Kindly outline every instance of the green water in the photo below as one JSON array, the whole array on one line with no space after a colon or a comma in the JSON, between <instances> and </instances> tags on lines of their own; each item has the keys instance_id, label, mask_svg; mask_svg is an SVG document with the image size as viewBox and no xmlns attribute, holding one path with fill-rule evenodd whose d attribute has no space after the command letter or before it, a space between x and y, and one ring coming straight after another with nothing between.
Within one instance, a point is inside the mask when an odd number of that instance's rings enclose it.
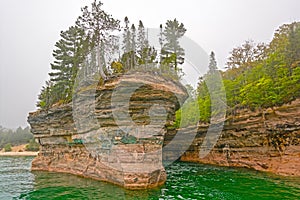
<instances>
[{"instance_id":1,"label":"green water","mask_svg":"<svg viewBox=\"0 0 300 200\"><path fill-rule=\"evenodd\" d=\"M0 200L13 199L39 199L43 200L52 199L113 199L160 199L227 199L231 200L240 199L247 199L251 200L256 199L300 199L300 180L296 178L289 178L243 169L235 169L188 163L176 162L167 168L168 179L165 185L159 188L145 191L131 191L125 190L117 186L110 184L82 178L76 176L57 173L41 172L30 172L30 164L33 158L19 157L0 157Z\"/></svg>"}]
</instances>

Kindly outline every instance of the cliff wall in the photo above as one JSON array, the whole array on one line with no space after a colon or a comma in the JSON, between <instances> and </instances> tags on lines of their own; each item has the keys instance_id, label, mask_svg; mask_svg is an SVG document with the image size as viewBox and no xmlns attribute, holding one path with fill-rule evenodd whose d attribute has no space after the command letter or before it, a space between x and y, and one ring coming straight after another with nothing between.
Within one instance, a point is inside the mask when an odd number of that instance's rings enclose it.
<instances>
[{"instance_id":1,"label":"cliff wall","mask_svg":"<svg viewBox=\"0 0 300 200\"><path fill-rule=\"evenodd\" d=\"M179 109L180 105L187 97L186 90L182 86L167 78L151 73L138 73L113 78L101 84L85 81L77 90L71 104L55 106L48 110L38 111L29 114L28 121L31 126L31 130L40 145L39 155L35 158L32 164L32 170L42 170L69 173L99 180L106 181L131 189L142 189L155 187L164 183L166 179L166 175L163 165L163 161L174 161L184 152L180 159L181 161L197 162L225 166L244 167L283 175L300 176L300 99L281 106L262 110L252 111L245 109L236 110L235 115L228 115L220 137L211 152L202 159L198 153L204 149L202 145L210 124L201 123L196 127L181 128L180 130L168 129L175 119L175 111ZM191 144L187 144L187 138L192 138L196 129L196 136ZM162 148L172 141L172 146L168 148ZM186 151L185 146L190 146ZM176 141L173 140L176 135Z\"/></svg>"},{"instance_id":2,"label":"cliff wall","mask_svg":"<svg viewBox=\"0 0 300 200\"><path fill-rule=\"evenodd\" d=\"M166 127L174 121L176 111L187 97L186 89L170 79L151 73L136 73L113 78L100 85L96 82L86 81L81 82L74 95L72 104L55 106L48 110L37 111L29 114L28 120L35 138L40 144L40 150L39 154L32 163L32 170L42 170L69 173L110 182L131 189L142 189L155 187L164 183L166 179L166 174L162 162L162 147L165 135L168 131Z\"/></svg>"},{"instance_id":3,"label":"cliff wall","mask_svg":"<svg viewBox=\"0 0 300 200\"><path fill-rule=\"evenodd\" d=\"M199 157L200 148L208 128L209 124L201 124L199 125L197 134L190 148L181 156L181 160L226 166L242 167L284 175L295 176L300 176L300 98L288 104L285 104L281 106L257 111L252 111L245 109L237 111L235 115L229 116L226 121L221 136L211 152L204 158ZM186 134L192 134L187 128ZM172 154L170 152L165 154Z\"/></svg>"}]
</instances>

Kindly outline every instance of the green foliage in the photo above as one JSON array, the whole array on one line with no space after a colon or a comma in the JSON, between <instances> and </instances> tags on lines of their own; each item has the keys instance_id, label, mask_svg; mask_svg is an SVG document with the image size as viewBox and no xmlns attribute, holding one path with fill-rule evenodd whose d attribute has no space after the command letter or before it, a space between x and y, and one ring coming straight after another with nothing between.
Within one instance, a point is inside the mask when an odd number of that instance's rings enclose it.
<instances>
[{"instance_id":1,"label":"green foliage","mask_svg":"<svg viewBox=\"0 0 300 200\"><path fill-rule=\"evenodd\" d=\"M156 63L157 51L154 47L149 47L149 46L139 50L138 63L136 64L140 65L151 64Z\"/></svg>"},{"instance_id":2,"label":"green foliage","mask_svg":"<svg viewBox=\"0 0 300 200\"><path fill-rule=\"evenodd\" d=\"M39 107L43 109L46 108L47 104L46 103L42 98L38 104L38 108Z\"/></svg>"},{"instance_id":3,"label":"green foliage","mask_svg":"<svg viewBox=\"0 0 300 200\"><path fill-rule=\"evenodd\" d=\"M178 70L178 65L184 63L184 59L185 51L179 44L179 39L183 37L186 31L186 30L183 23L179 23L177 19L173 19L175 20L167 20L166 25L164 31L162 25L161 28L161 32L162 32L160 40L160 44L162 45L161 56L161 62L165 64L167 64L171 67L177 72L179 69ZM164 42L165 39L165 44Z\"/></svg>"},{"instance_id":4,"label":"green foliage","mask_svg":"<svg viewBox=\"0 0 300 200\"><path fill-rule=\"evenodd\" d=\"M106 66L104 52L108 52L113 53L115 46L111 44L115 42L115 37L106 36L111 32L119 29L119 21L114 19L102 9L102 3L95 0L92 4L91 10L87 6L82 9L82 15L78 17L75 26L72 26L67 30L60 33L61 38L55 45L53 52L54 61L51 65L50 80L46 82L46 86L43 87L39 96L39 100L37 106L43 109L48 109L53 105L59 102L66 103L70 102L72 99L76 76L81 68L87 56L90 55L91 57L93 69L89 68L85 69L84 75L93 75L100 71L101 76L105 78L105 72L108 70L103 68Z\"/></svg>"},{"instance_id":5,"label":"green foliage","mask_svg":"<svg viewBox=\"0 0 300 200\"><path fill-rule=\"evenodd\" d=\"M138 56L137 56L136 52L132 51L128 51L130 52L127 52L122 55L121 62L124 67L123 66L124 70L125 71L134 70L136 67L136 61L138 60Z\"/></svg>"},{"instance_id":6,"label":"green foliage","mask_svg":"<svg viewBox=\"0 0 300 200\"><path fill-rule=\"evenodd\" d=\"M206 80L205 75L203 79L200 78L200 80L198 84L197 93L197 101L198 101L200 117L199 120L203 122L209 122L209 121L211 114L211 100L208 88L206 82Z\"/></svg>"},{"instance_id":7,"label":"green foliage","mask_svg":"<svg viewBox=\"0 0 300 200\"><path fill-rule=\"evenodd\" d=\"M238 51L239 47L234 49L228 63L232 67L223 73L223 78L227 96L227 104L233 109L240 107L245 107L253 109L270 107L280 105L291 101L299 96L300 82L299 75L300 67L299 63L300 57L300 41L300 22L295 23L282 25L278 30L276 30L274 38L269 45L265 45L258 48L252 43L247 43ZM252 54L246 54L245 52L252 52ZM243 52L239 54L237 56L237 52Z\"/></svg>"},{"instance_id":8,"label":"green foliage","mask_svg":"<svg viewBox=\"0 0 300 200\"><path fill-rule=\"evenodd\" d=\"M53 52L54 61L51 65L50 79L43 87L38 97L37 106L42 109L49 109L53 106L71 102L75 86L81 86L81 83L74 83L78 80L90 79L97 76L102 76L98 79L103 82L112 76L122 74L132 70L139 70L140 68L153 69L153 65L157 64L158 51L149 45L147 38L146 31L142 21L140 21L137 29L135 24L131 24L127 16L124 20L123 44L119 49L119 39L115 34L116 31L120 31L120 21L114 18L102 9L102 1L94 0L91 7L86 6L81 9L82 13L76 21L74 26L69 27L69 29L60 33L61 39L56 43ZM179 45L178 39L182 37L186 31L183 24L175 20L167 20L165 31L160 35L166 39L160 38L161 49L161 57L164 57L164 62L159 66L155 66L155 70L174 77L174 73L170 73L171 67L175 71L177 80L181 77L176 74L182 71L177 67L184 62L184 51ZM119 58L115 58L116 54L119 54ZM82 78L77 79L77 75ZM169 67L166 71L165 67Z\"/></svg>"},{"instance_id":9,"label":"green foliage","mask_svg":"<svg viewBox=\"0 0 300 200\"><path fill-rule=\"evenodd\" d=\"M53 85L51 81L46 81L46 86L43 86L41 92L38 97L37 107L39 107L43 109L47 109L52 105L55 100L53 96L52 95L52 88L53 90L52 85Z\"/></svg>"},{"instance_id":10,"label":"green foliage","mask_svg":"<svg viewBox=\"0 0 300 200\"><path fill-rule=\"evenodd\" d=\"M197 100L193 99L192 100L184 104L181 109L177 112L176 111L176 116L175 127L186 127L191 125L195 125L198 123L199 119L199 105L201 104L198 104Z\"/></svg>"},{"instance_id":11,"label":"green foliage","mask_svg":"<svg viewBox=\"0 0 300 200\"><path fill-rule=\"evenodd\" d=\"M118 62L114 62L116 61L112 62L111 67L113 71L114 74L120 74L124 73L124 68L122 64L123 63Z\"/></svg>"},{"instance_id":12,"label":"green foliage","mask_svg":"<svg viewBox=\"0 0 300 200\"><path fill-rule=\"evenodd\" d=\"M10 143L9 143L4 146L4 150L5 152L9 152L13 150L12 149L11 147L12 147Z\"/></svg>"},{"instance_id":13,"label":"green foliage","mask_svg":"<svg viewBox=\"0 0 300 200\"><path fill-rule=\"evenodd\" d=\"M66 99L67 101L71 99L74 82L81 63L83 63L84 56L82 56L82 52L84 48L84 40L83 42L84 31L77 27L72 26L66 31L62 31L60 35L61 39L55 44L56 49L53 52L53 56L55 60L51 65L52 72L49 73L50 77L50 81L54 82L54 85L51 91L53 93L50 95L58 98L55 100Z\"/></svg>"},{"instance_id":14,"label":"green foliage","mask_svg":"<svg viewBox=\"0 0 300 200\"><path fill-rule=\"evenodd\" d=\"M39 144L34 141L36 140L32 139L28 142L30 143L26 145L25 150L28 151L39 151Z\"/></svg>"},{"instance_id":15,"label":"green foliage","mask_svg":"<svg viewBox=\"0 0 300 200\"><path fill-rule=\"evenodd\" d=\"M226 114L235 114L236 110L240 108L259 109L282 105L300 97L300 23L296 22L291 24L286 24L282 26L276 31L273 39L269 45L263 44L256 45L252 42L248 41L240 47L234 48L228 61L228 68L225 72L221 72L225 89L228 109ZM197 120L204 122L209 122L211 115L217 113L211 113L212 95L216 96L220 93L214 86L214 72L218 69L213 51L210 56L209 71L202 77L200 77L197 89L197 99L187 103L176 113L176 126L185 126L195 122L196 111L200 113ZM183 111L187 112L186 116L182 116ZM207 86L210 86L209 90Z\"/></svg>"},{"instance_id":16,"label":"green foliage","mask_svg":"<svg viewBox=\"0 0 300 200\"><path fill-rule=\"evenodd\" d=\"M227 66L230 68L241 68L242 70L252 65L254 62L262 60L266 57L266 50L267 46L263 43L257 44L257 45L252 41L247 41L239 47L234 48L231 52L231 56L228 59Z\"/></svg>"},{"instance_id":17,"label":"green foliage","mask_svg":"<svg viewBox=\"0 0 300 200\"><path fill-rule=\"evenodd\" d=\"M268 107L272 106L273 105L278 101L278 97L275 91L274 90L274 84L272 83L272 79L267 77L264 77L254 82L244 85L240 90L240 97L242 100L241 104L244 106L247 106L251 108Z\"/></svg>"},{"instance_id":18,"label":"green foliage","mask_svg":"<svg viewBox=\"0 0 300 200\"><path fill-rule=\"evenodd\" d=\"M51 65L52 72L49 73L50 79L43 88L39 96L39 101L37 106L43 109L48 109L52 105L56 103L61 100L65 102L70 102L72 98L75 79L81 64L83 63L86 49L87 43L84 38L84 31L78 27L72 26L66 31L62 31L60 35L61 39L55 44L56 49L53 52L54 61Z\"/></svg>"},{"instance_id":19,"label":"green foliage","mask_svg":"<svg viewBox=\"0 0 300 200\"><path fill-rule=\"evenodd\" d=\"M156 63L157 51L155 48L150 46L148 41L147 38L145 29L142 21L140 19L137 31L134 24L132 24L130 29L130 22L127 16L124 20L125 25L124 27L122 47L123 53L120 61L122 64L124 69L124 73L130 70L134 70L142 66L147 66Z\"/></svg>"}]
</instances>

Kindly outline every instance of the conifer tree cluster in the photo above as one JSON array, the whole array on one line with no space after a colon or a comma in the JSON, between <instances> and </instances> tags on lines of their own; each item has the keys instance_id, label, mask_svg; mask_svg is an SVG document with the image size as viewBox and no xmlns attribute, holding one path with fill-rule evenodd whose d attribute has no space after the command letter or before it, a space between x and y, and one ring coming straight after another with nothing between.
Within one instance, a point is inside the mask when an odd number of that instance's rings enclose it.
<instances>
[{"instance_id":1,"label":"conifer tree cluster","mask_svg":"<svg viewBox=\"0 0 300 200\"><path fill-rule=\"evenodd\" d=\"M74 25L59 34L61 38L56 44L53 53L54 60L51 64L51 71L49 74L50 78L42 88L37 106L43 109L48 109L55 105L69 103L72 99L75 84L77 76L99 78L99 81L108 79L113 76L119 75L127 72L133 70L151 65L157 69L162 68L172 71L177 75L180 70L180 66L184 61L184 50L180 46L178 40L185 34L186 30L183 24L178 22L176 19L167 21L165 27L161 26L162 34L159 39L161 45L161 49L157 49L149 44L147 32L141 19L137 26L130 23L129 18L125 16L123 28L120 21L116 19L102 9L103 4L99 0L94 0L90 7L86 6L81 9L82 13L77 19ZM123 32L121 37L117 35L121 32Z\"/></svg>"}]
</instances>

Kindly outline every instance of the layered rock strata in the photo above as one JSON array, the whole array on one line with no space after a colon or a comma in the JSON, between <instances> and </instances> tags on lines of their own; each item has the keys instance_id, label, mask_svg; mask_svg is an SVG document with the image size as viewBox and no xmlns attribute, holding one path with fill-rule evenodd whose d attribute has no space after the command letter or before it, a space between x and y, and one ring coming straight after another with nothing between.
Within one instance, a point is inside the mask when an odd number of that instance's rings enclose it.
<instances>
[{"instance_id":1,"label":"layered rock strata","mask_svg":"<svg viewBox=\"0 0 300 200\"><path fill-rule=\"evenodd\" d=\"M261 171L271 172L276 174L292 176L300 176L300 98L288 104L285 104L281 106L257 111L251 111L247 109L238 110L235 115L230 115L226 120L221 136L211 152L204 158L199 157L200 148L207 131L209 124L200 124L198 128L197 134L191 146L181 157L181 161L188 161L219 165L224 166L233 166L249 168ZM185 134L194 134L187 127ZM165 153L170 156L172 152ZM184 143L184 139L180 142Z\"/></svg>"},{"instance_id":2,"label":"layered rock strata","mask_svg":"<svg viewBox=\"0 0 300 200\"><path fill-rule=\"evenodd\" d=\"M35 138L40 144L40 150L39 154L32 163L32 170L40 170L69 173L113 183L129 189L142 189L154 187L163 184L166 180L166 174L162 162L162 147L165 135L168 131L166 127L173 123L175 116L175 111L179 109L180 105L187 97L186 90L179 84L168 78L163 77L153 73L137 73L109 79L99 86L98 82L86 81L79 83L71 104L55 106L48 110L41 110L29 114L28 120Z\"/></svg>"}]
</instances>

